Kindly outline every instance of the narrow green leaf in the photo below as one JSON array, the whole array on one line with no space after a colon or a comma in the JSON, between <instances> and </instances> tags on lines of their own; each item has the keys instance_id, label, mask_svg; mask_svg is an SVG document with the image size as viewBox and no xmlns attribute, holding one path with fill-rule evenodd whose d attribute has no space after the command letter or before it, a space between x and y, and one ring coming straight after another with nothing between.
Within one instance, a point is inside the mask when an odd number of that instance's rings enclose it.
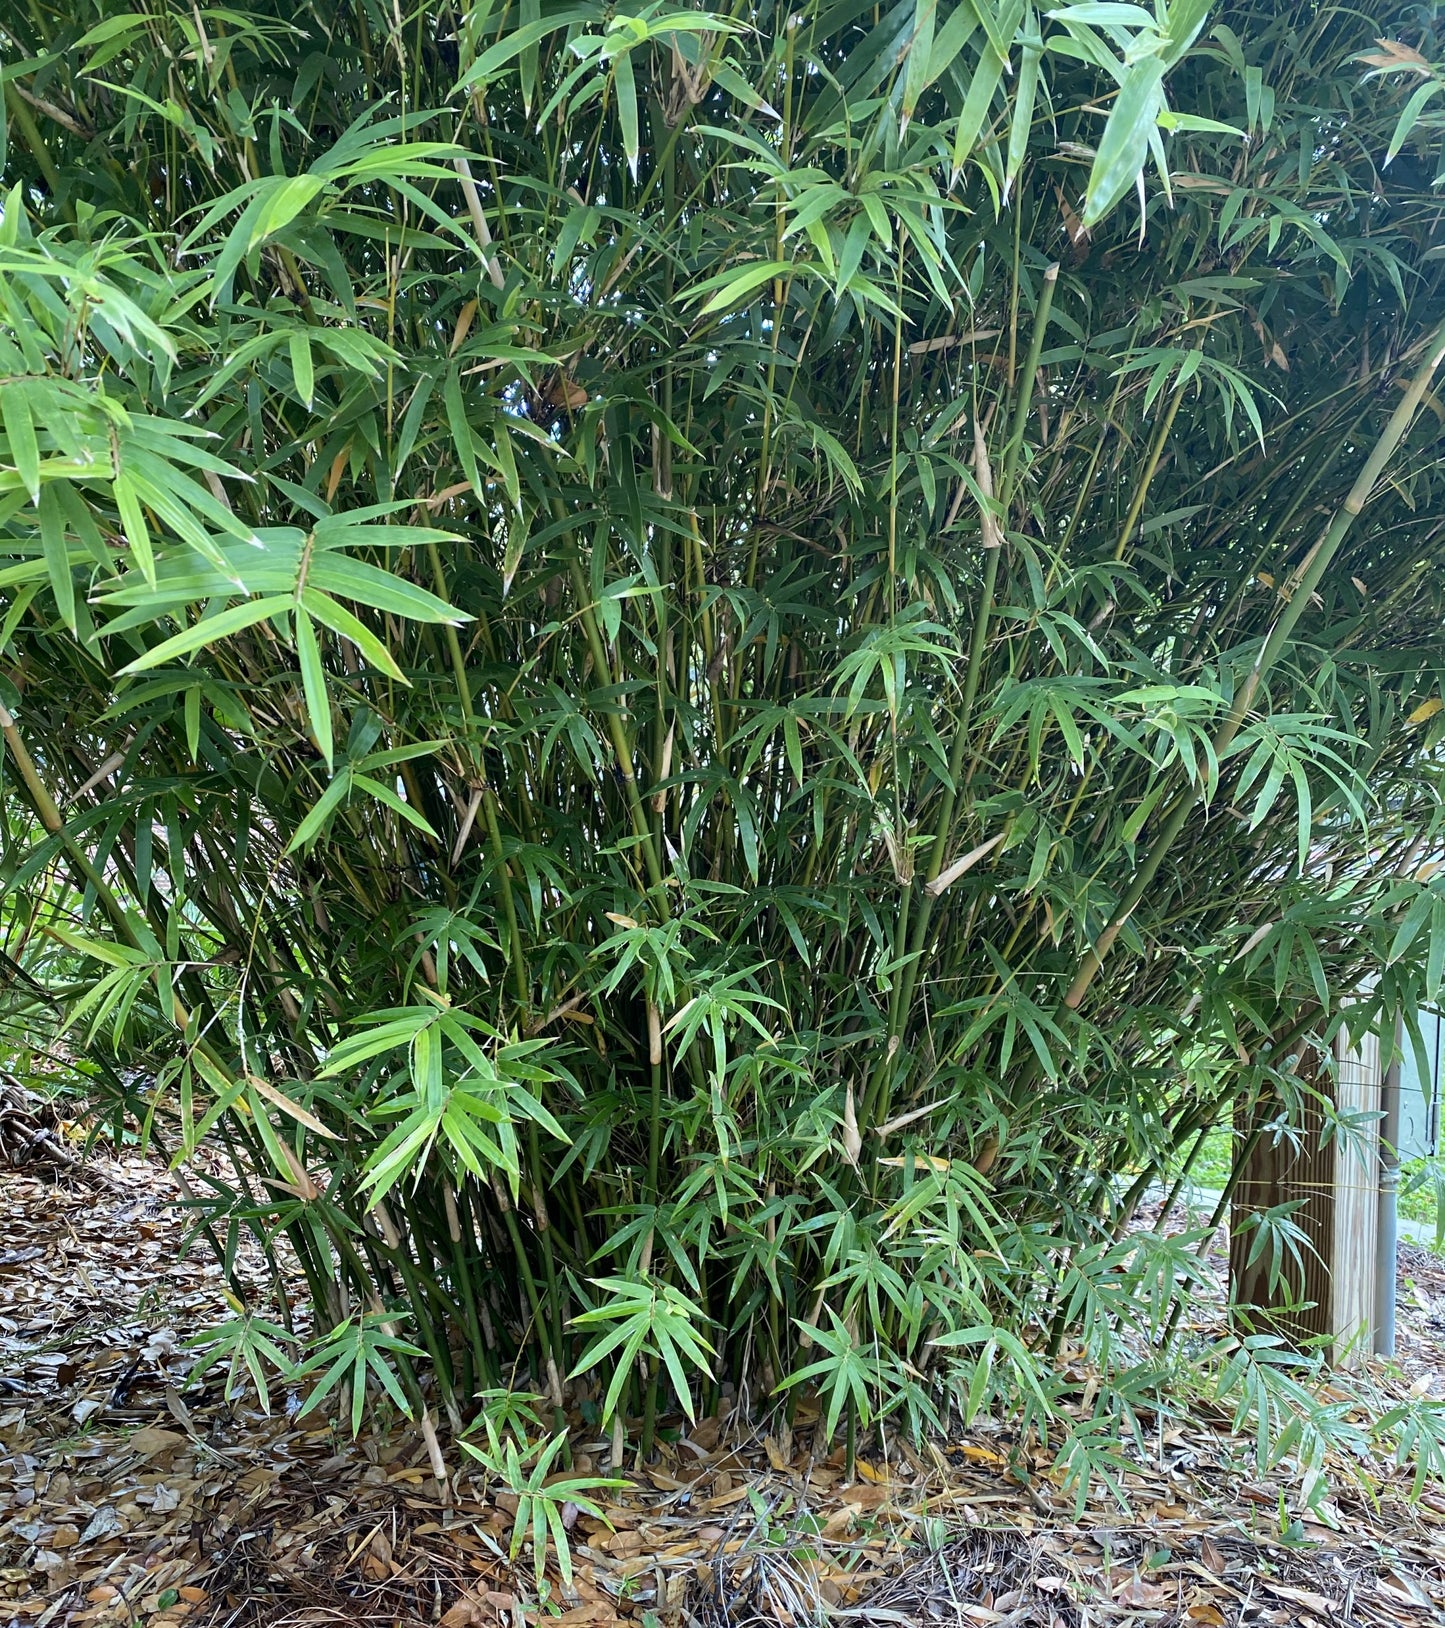
<instances>
[{"instance_id":1,"label":"narrow green leaf","mask_svg":"<svg viewBox=\"0 0 1445 1628\"><path fill-rule=\"evenodd\" d=\"M1041 48L1032 44L1025 44L1022 49L1019 75L1014 97L1005 172L1005 198L1009 195L1022 169L1032 128L1042 55ZM1030 5L1026 19L1026 27L1031 34L1037 30L1037 24Z\"/></svg>"},{"instance_id":2,"label":"narrow green leaf","mask_svg":"<svg viewBox=\"0 0 1445 1628\"><path fill-rule=\"evenodd\" d=\"M300 823L286 849L288 855L306 847L321 833L350 792L352 780L350 771L344 767L342 772L332 780L321 797Z\"/></svg>"},{"instance_id":3,"label":"narrow green leaf","mask_svg":"<svg viewBox=\"0 0 1445 1628\"><path fill-rule=\"evenodd\" d=\"M1439 79L1431 79L1417 88L1406 103L1399 116L1386 154L1385 165L1391 164L1409 138L1421 114L1430 101L1445 87Z\"/></svg>"},{"instance_id":4,"label":"narrow green leaf","mask_svg":"<svg viewBox=\"0 0 1445 1628\"><path fill-rule=\"evenodd\" d=\"M988 115L1005 68L1005 58L990 45L985 45L969 82L969 87L954 132L952 154L952 171L955 178L960 175L973 152Z\"/></svg>"},{"instance_id":5,"label":"narrow green leaf","mask_svg":"<svg viewBox=\"0 0 1445 1628\"><path fill-rule=\"evenodd\" d=\"M795 270L793 263L782 261L768 261L749 265L742 270L729 275L701 307L699 315L707 315L726 308L764 284Z\"/></svg>"},{"instance_id":6,"label":"narrow green leaf","mask_svg":"<svg viewBox=\"0 0 1445 1628\"><path fill-rule=\"evenodd\" d=\"M33 503L38 502L40 494L40 457L28 380L16 379L0 384L0 418L8 441L9 457Z\"/></svg>"},{"instance_id":7,"label":"narrow green leaf","mask_svg":"<svg viewBox=\"0 0 1445 1628\"><path fill-rule=\"evenodd\" d=\"M1096 152L1087 187L1083 223L1086 228L1096 225L1134 184L1141 171L1164 102L1162 86L1165 66L1160 57L1150 56L1131 65L1108 115L1106 127Z\"/></svg>"},{"instance_id":8,"label":"narrow green leaf","mask_svg":"<svg viewBox=\"0 0 1445 1628\"><path fill-rule=\"evenodd\" d=\"M640 140L635 79L630 52L622 52L614 61L614 80L619 122L623 141L623 150L634 181L637 179L640 150Z\"/></svg>"},{"instance_id":9,"label":"narrow green leaf","mask_svg":"<svg viewBox=\"0 0 1445 1628\"><path fill-rule=\"evenodd\" d=\"M156 565L149 531L133 484L125 471L119 470L112 481L112 488L123 529L135 563L152 588L156 583Z\"/></svg>"},{"instance_id":10,"label":"narrow green leaf","mask_svg":"<svg viewBox=\"0 0 1445 1628\"><path fill-rule=\"evenodd\" d=\"M297 332L289 336L288 345L297 394L309 409L313 404L314 396L314 378L313 361L310 343L305 334Z\"/></svg>"},{"instance_id":11,"label":"narrow green leaf","mask_svg":"<svg viewBox=\"0 0 1445 1628\"><path fill-rule=\"evenodd\" d=\"M302 591L301 602L310 615L333 632L353 643L372 665L396 681L410 683L384 643L348 610L333 599L308 586Z\"/></svg>"},{"instance_id":12,"label":"narrow green leaf","mask_svg":"<svg viewBox=\"0 0 1445 1628\"><path fill-rule=\"evenodd\" d=\"M372 797L384 804L417 829L435 841L440 840L433 828L421 813L401 798L395 790L370 776L358 773L353 776L353 783L356 788L367 791Z\"/></svg>"},{"instance_id":13,"label":"narrow green leaf","mask_svg":"<svg viewBox=\"0 0 1445 1628\"><path fill-rule=\"evenodd\" d=\"M443 389L443 398L453 442L464 473L475 495L485 502L485 489L477 462L472 431L463 402L461 381L458 369L454 366L448 370Z\"/></svg>"},{"instance_id":14,"label":"narrow green leaf","mask_svg":"<svg viewBox=\"0 0 1445 1628\"><path fill-rule=\"evenodd\" d=\"M522 26L508 31L500 41L481 54L458 83L459 91L481 84L495 77L515 59L550 35L575 23L594 21L594 13L584 9L574 9L547 18L524 22Z\"/></svg>"},{"instance_id":15,"label":"narrow green leaf","mask_svg":"<svg viewBox=\"0 0 1445 1628\"><path fill-rule=\"evenodd\" d=\"M905 127L912 118L920 97L928 85L933 64L933 49L937 8L937 0L915 0L914 16L905 71L902 107L902 120ZM968 7L959 5L958 10L967 11Z\"/></svg>"},{"instance_id":16,"label":"narrow green leaf","mask_svg":"<svg viewBox=\"0 0 1445 1628\"><path fill-rule=\"evenodd\" d=\"M58 492L54 486L47 485L40 493L38 508L42 545L51 587L59 614L73 633L77 628L73 570L70 560L64 511Z\"/></svg>"},{"instance_id":17,"label":"narrow green leaf","mask_svg":"<svg viewBox=\"0 0 1445 1628\"><path fill-rule=\"evenodd\" d=\"M134 673L158 666L231 636L268 618L289 612L294 602L289 596L269 596L258 600L248 600L213 615L204 616L190 627L164 641L121 669L122 674Z\"/></svg>"},{"instance_id":18,"label":"narrow green leaf","mask_svg":"<svg viewBox=\"0 0 1445 1628\"><path fill-rule=\"evenodd\" d=\"M287 227L318 197L328 184L325 176L304 174L299 176L271 178L262 193L259 202L260 206L247 223L246 252Z\"/></svg>"},{"instance_id":19,"label":"narrow green leaf","mask_svg":"<svg viewBox=\"0 0 1445 1628\"><path fill-rule=\"evenodd\" d=\"M315 740L330 773L333 767L334 753L331 706L320 649L310 617L305 609L298 606L294 613L294 629L307 713Z\"/></svg>"}]
</instances>

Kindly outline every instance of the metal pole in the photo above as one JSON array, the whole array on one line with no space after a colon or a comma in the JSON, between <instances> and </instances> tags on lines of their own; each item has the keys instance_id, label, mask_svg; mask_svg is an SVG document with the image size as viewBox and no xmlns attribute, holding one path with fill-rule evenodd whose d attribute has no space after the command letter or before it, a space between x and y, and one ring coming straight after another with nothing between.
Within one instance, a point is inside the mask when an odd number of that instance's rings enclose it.
<instances>
[{"instance_id":1,"label":"metal pole","mask_svg":"<svg viewBox=\"0 0 1445 1628\"><path fill-rule=\"evenodd\" d=\"M1438 1008L1433 1011L1435 1030L1433 1056L1433 1066L1429 1102L1430 1102L1427 1153L1432 1156L1438 1155L1439 1151L1441 1095L1441 1054L1442 1024L1445 1020Z\"/></svg>"},{"instance_id":2,"label":"metal pole","mask_svg":"<svg viewBox=\"0 0 1445 1628\"><path fill-rule=\"evenodd\" d=\"M1381 1086L1381 1119L1379 1123L1379 1177L1373 1350L1376 1355L1394 1356L1396 1343L1396 1260L1398 1237L1399 1140L1401 1127L1400 1054L1403 1024L1396 1018L1391 1060L1383 1075Z\"/></svg>"}]
</instances>

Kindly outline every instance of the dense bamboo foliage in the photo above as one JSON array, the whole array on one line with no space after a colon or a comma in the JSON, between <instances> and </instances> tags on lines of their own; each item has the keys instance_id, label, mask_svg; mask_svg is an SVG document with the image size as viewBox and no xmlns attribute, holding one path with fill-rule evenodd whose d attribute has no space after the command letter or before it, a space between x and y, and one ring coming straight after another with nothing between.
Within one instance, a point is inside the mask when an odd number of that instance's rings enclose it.
<instances>
[{"instance_id":1,"label":"dense bamboo foliage","mask_svg":"<svg viewBox=\"0 0 1445 1628\"><path fill-rule=\"evenodd\" d=\"M1124 1230L1145 1183L1237 1108L1286 1127L1303 1091L1296 1068L1338 1025L1411 1014L1445 962L1445 872L1437 873L1442 664L1441 270L1434 9L1235 5L835 3L625 12L594 4L196 7L32 0L4 18L7 199L0 234L0 684L12 1031L86 1050L96 1089L181 1164L204 1137L231 1150L237 1180L192 1177L197 1225L225 1252L247 1228L304 1271L316 1312L310 1347L287 1344L299 1307L248 1304L216 1347L261 1371L299 1354L361 1405L369 1377L401 1403L469 1415L479 1391L531 1386L648 1449L661 1413L819 1403L827 1430L1018 1402L1044 1429L1080 1352L1117 1376L1064 1448L1079 1474L1106 1468L1119 1413L1157 1394L1195 1261L1191 1241ZM1262 1408L1275 1348L1259 1341L1197 1353L1200 1373Z\"/></svg>"}]
</instances>

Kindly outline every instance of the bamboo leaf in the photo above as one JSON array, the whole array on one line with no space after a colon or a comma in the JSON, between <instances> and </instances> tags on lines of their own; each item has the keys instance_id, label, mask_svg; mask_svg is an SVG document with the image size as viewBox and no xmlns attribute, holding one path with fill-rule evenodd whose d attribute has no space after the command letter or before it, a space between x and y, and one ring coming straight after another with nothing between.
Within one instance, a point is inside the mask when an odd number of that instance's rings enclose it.
<instances>
[{"instance_id":1,"label":"bamboo leaf","mask_svg":"<svg viewBox=\"0 0 1445 1628\"><path fill-rule=\"evenodd\" d=\"M311 347L306 335L298 332L291 335L288 344L296 390L303 403L309 408L314 404L314 374Z\"/></svg>"},{"instance_id":2,"label":"bamboo leaf","mask_svg":"<svg viewBox=\"0 0 1445 1628\"><path fill-rule=\"evenodd\" d=\"M292 602L288 596L269 596L254 600L249 600L220 611L206 614L190 627L166 639L120 670L124 675L139 672L164 664L230 637L271 617L283 615L291 610Z\"/></svg>"},{"instance_id":3,"label":"bamboo leaf","mask_svg":"<svg viewBox=\"0 0 1445 1628\"><path fill-rule=\"evenodd\" d=\"M154 588L156 581L156 569L154 552L148 527L130 477L125 471L118 471L113 479L112 488L123 528L135 564L150 585Z\"/></svg>"},{"instance_id":4,"label":"bamboo leaf","mask_svg":"<svg viewBox=\"0 0 1445 1628\"><path fill-rule=\"evenodd\" d=\"M1152 135L1164 105L1162 85L1165 68L1162 58L1150 56L1132 64L1127 70L1111 110L1090 171L1082 226L1087 230L1098 224L1130 189L1141 172Z\"/></svg>"},{"instance_id":5,"label":"bamboo leaf","mask_svg":"<svg viewBox=\"0 0 1445 1628\"><path fill-rule=\"evenodd\" d=\"M1416 88L1402 109L1390 140L1385 159L1385 165L1390 164L1400 151L1412 133L1424 109L1445 86L1440 80L1430 80Z\"/></svg>"},{"instance_id":6,"label":"bamboo leaf","mask_svg":"<svg viewBox=\"0 0 1445 1628\"><path fill-rule=\"evenodd\" d=\"M410 683L384 643L350 612L328 596L308 587L302 590L301 603L312 617L338 635L351 641L371 664L391 678L404 684Z\"/></svg>"},{"instance_id":7,"label":"bamboo leaf","mask_svg":"<svg viewBox=\"0 0 1445 1628\"><path fill-rule=\"evenodd\" d=\"M930 82L930 73L933 67L933 52L937 6L937 0L915 0L914 15L905 71L902 105L902 121L905 129L912 118L920 96ZM961 6L956 9L967 11L969 7Z\"/></svg>"},{"instance_id":8,"label":"bamboo leaf","mask_svg":"<svg viewBox=\"0 0 1445 1628\"><path fill-rule=\"evenodd\" d=\"M42 545L49 582L55 597L56 607L63 620L74 632L77 628L74 575L66 533L66 517L59 493L52 487L48 486L40 492L37 506ZM0 649L8 640L0 638Z\"/></svg>"},{"instance_id":9,"label":"bamboo leaf","mask_svg":"<svg viewBox=\"0 0 1445 1628\"><path fill-rule=\"evenodd\" d=\"M314 739L330 773L333 767L334 751L330 698L318 643L310 617L305 609L298 605L294 612L294 630L307 713Z\"/></svg>"},{"instance_id":10,"label":"bamboo leaf","mask_svg":"<svg viewBox=\"0 0 1445 1628\"><path fill-rule=\"evenodd\" d=\"M458 83L458 89L467 89L487 83L518 58L552 34L578 23L593 21L595 13L585 8L576 8L542 18L527 20L519 27L510 31L480 55Z\"/></svg>"},{"instance_id":11,"label":"bamboo leaf","mask_svg":"<svg viewBox=\"0 0 1445 1628\"><path fill-rule=\"evenodd\" d=\"M623 144L623 151L634 181L637 177L640 143L636 91L630 51L624 51L615 58L613 66L614 83Z\"/></svg>"},{"instance_id":12,"label":"bamboo leaf","mask_svg":"<svg viewBox=\"0 0 1445 1628\"><path fill-rule=\"evenodd\" d=\"M767 282L792 273L795 268L791 262L768 260L705 282L691 290L694 298L711 287L713 290L700 309L700 315L707 315L726 308Z\"/></svg>"},{"instance_id":13,"label":"bamboo leaf","mask_svg":"<svg viewBox=\"0 0 1445 1628\"><path fill-rule=\"evenodd\" d=\"M7 437L9 458L32 501L38 504L40 497L40 456L28 381L22 380L8 380L0 386L0 419Z\"/></svg>"},{"instance_id":14,"label":"bamboo leaf","mask_svg":"<svg viewBox=\"0 0 1445 1628\"><path fill-rule=\"evenodd\" d=\"M329 1140L338 1140L337 1133L331 1131L307 1109L269 1082L254 1074L247 1076L246 1085L279 1108L291 1118Z\"/></svg>"}]
</instances>

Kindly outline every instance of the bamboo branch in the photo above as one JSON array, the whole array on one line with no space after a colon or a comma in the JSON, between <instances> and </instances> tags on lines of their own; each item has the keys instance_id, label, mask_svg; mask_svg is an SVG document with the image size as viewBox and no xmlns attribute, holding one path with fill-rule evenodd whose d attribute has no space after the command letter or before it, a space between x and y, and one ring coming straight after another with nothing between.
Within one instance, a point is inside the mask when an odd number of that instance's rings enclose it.
<instances>
[{"instance_id":1,"label":"bamboo branch","mask_svg":"<svg viewBox=\"0 0 1445 1628\"><path fill-rule=\"evenodd\" d=\"M1445 327L1443 323L1429 341L1425 359L1388 421L1334 517L1299 569L1288 601L1279 614L1213 743L1216 759L1222 761L1243 723L1262 683L1285 648L1322 575L1332 561L1410 425L1445 353ZM1144 895L1164 859L1183 830L1202 793L1196 784L1183 792L1106 927L1088 951L1063 1001L1064 1008L1078 1009L1118 935Z\"/></svg>"}]
</instances>

